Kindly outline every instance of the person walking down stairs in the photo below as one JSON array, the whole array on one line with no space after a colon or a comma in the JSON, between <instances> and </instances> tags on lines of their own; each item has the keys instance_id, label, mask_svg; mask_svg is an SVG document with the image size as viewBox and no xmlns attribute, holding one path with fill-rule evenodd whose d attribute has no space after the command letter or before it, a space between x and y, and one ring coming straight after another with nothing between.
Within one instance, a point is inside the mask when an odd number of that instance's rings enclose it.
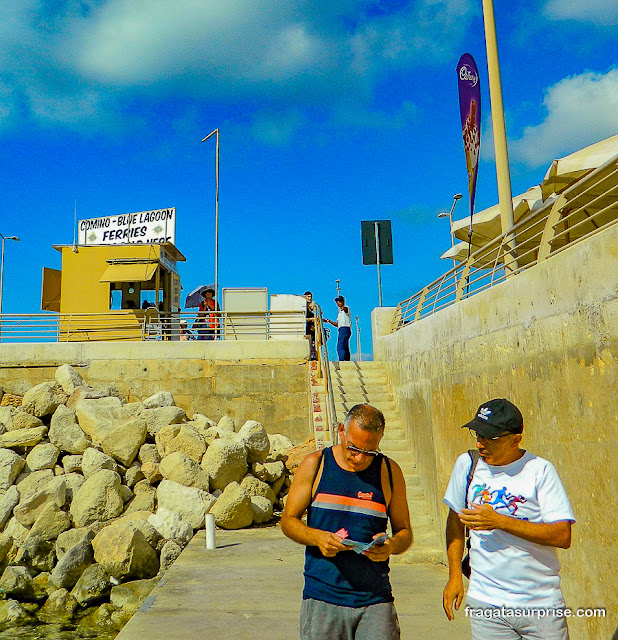
<instances>
[{"instance_id":1,"label":"person walking down stairs","mask_svg":"<svg viewBox=\"0 0 618 640\"><path fill-rule=\"evenodd\" d=\"M351 315L349 307L345 305L345 298L342 296L337 296L334 300L338 308L337 322L325 318L326 322L338 328L337 352L339 361L350 361L351 357L349 346L351 335Z\"/></svg>"}]
</instances>

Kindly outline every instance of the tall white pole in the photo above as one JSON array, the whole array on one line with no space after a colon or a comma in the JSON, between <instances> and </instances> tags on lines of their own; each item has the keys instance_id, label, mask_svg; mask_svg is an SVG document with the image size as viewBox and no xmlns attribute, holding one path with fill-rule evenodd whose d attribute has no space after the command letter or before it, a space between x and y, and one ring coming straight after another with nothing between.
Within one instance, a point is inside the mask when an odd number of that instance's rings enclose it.
<instances>
[{"instance_id":1,"label":"tall white pole","mask_svg":"<svg viewBox=\"0 0 618 640\"><path fill-rule=\"evenodd\" d=\"M15 236L11 236L5 237L0 232L1 244L0 269L0 341L1 339L1 320L3 305L3 288L4 266L5 240L9 239L10 240L19 241L19 238Z\"/></svg>"},{"instance_id":2,"label":"tall white pole","mask_svg":"<svg viewBox=\"0 0 618 640\"><path fill-rule=\"evenodd\" d=\"M357 361L362 361L361 345L361 341L360 332L361 332L359 320L359 316L355 316L355 320L357 336Z\"/></svg>"},{"instance_id":3,"label":"tall white pole","mask_svg":"<svg viewBox=\"0 0 618 640\"><path fill-rule=\"evenodd\" d=\"M376 255L377 273L378 285L379 303L378 307L382 307L382 289L381 282L380 259L380 254L379 231L379 226L376 220L374 223L374 231L375 239Z\"/></svg>"},{"instance_id":4,"label":"tall white pole","mask_svg":"<svg viewBox=\"0 0 618 640\"><path fill-rule=\"evenodd\" d=\"M219 129L217 128L201 140L204 142L209 139L212 135L216 135L216 164L215 168L216 188L215 213L215 240L214 263L214 278L215 300L218 305L218 287L219 283L218 274L218 259L219 237Z\"/></svg>"},{"instance_id":5,"label":"tall white pole","mask_svg":"<svg viewBox=\"0 0 618 640\"><path fill-rule=\"evenodd\" d=\"M487 54L488 72L491 107L497 179L502 233L507 233L514 225L511 184L503 103L493 4L493 0L482 0ZM507 239L507 245L510 250L505 255L505 268L509 271L517 268L514 239ZM508 253L512 257L507 260Z\"/></svg>"}]
</instances>

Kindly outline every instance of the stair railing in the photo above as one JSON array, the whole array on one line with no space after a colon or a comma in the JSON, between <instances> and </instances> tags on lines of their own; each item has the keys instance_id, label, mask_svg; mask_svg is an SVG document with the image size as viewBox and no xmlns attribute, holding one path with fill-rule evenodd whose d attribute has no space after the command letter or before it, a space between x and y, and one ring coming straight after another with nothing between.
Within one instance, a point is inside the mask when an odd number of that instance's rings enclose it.
<instances>
[{"instance_id":1,"label":"stair railing","mask_svg":"<svg viewBox=\"0 0 618 640\"><path fill-rule=\"evenodd\" d=\"M326 329L324 325L323 316L321 308L317 303L314 303L315 341L315 345L318 362L318 376L324 379L326 404L326 417L327 427L331 437L331 441L334 446L338 443L338 424L330 368L327 341Z\"/></svg>"}]
</instances>

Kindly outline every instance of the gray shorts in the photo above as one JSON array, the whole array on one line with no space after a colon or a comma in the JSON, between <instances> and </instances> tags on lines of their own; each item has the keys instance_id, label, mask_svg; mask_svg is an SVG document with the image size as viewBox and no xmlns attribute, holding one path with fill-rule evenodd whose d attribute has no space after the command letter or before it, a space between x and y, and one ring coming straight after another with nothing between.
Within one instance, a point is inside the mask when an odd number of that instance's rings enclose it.
<instances>
[{"instance_id":1,"label":"gray shorts","mask_svg":"<svg viewBox=\"0 0 618 640\"><path fill-rule=\"evenodd\" d=\"M370 606L357 608L340 606L312 599L306 599L302 602L300 622L300 640L400 640L400 629L395 608L392 602L375 604Z\"/></svg>"},{"instance_id":2,"label":"gray shorts","mask_svg":"<svg viewBox=\"0 0 618 640\"><path fill-rule=\"evenodd\" d=\"M550 609L544 610L540 613L528 615L513 615L507 608L506 615L502 615L502 609L487 604L467 596L466 607L470 609L467 614L471 622L472 640L570 640L565 616L554 615L554 610Z\"/></svg>"}]
</instances>

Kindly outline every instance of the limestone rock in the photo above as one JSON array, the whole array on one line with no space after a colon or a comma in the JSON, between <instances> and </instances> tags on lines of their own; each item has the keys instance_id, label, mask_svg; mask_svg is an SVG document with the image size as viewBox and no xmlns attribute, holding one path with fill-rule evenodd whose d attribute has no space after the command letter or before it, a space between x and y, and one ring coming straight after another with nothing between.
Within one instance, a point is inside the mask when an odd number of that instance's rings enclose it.
<instances>
[{"instance_id":1,"label":"limestone rock","mask_svg":"<svg viewBox=\"0 0 618 640\"><path fill-rule=\"evenodd\" d=\"M168 569L179 556L182 551L182 547L173 540L171 539L166 541L161 550L160 557L160 571L164 571Z\"/></svg>"},{"instance_id":2,"label":"limestone rock","mask_svg":"<svg viewBox=\"0 0 618 640\"><path fill-rule=\"evenodd\" d=\"M110 593L111 588L110 577L106 570L100 565L95 563L86 568L77 582L71 593L77 602L83 607L87 606L100 599Z\"/></svg>"},{"instance_id":3,"label":"limestone rock","mask_svg":"<svg viewBox=\"0 0 618 640\"><path fill-rule=\"evenodd\" d=\"M272 489L268 484L249 474L242 479L240 486L247 492L250 497L259 496L267 498L271 502L271 506L276 500L276 496Z\"/></svg>"},{"instance_id":4,"label":"limestone rock","mask_svg":"<svg viewBox=\"0 0 618 640\"><path fill-rule=\"evenodd\" d=\"M218 428L223 431L234 432L235 430L235 426L233 418L227 415L223 415L220 419L217 424Z\"/></svg>"},{"instance_id":5,"label":"limestone rock","mask_svg":"<svg viewBox=\"0 0 618 640\"><path fill-rule=\"evenodd\" d=\"M146 422L141 418L134 418L124 422L116 423L101 439L101 445L105 453L106 453L125 466L129 466L133 461L137 454L140 448L145 442L147 433Z\"/></svg>"},{"instance_id":6,"label":"limestone rock","mask_svg":"<svg viewBox=\"0 0 618 640\"><path fill-rule=\"evenodd\" d=\"M156 575L159 569L159 560L156 552L148 542L143 533L127 523L114 523L103 528L97 535L92 542L95 560L110 574L118 578L150 578Z\"/></svg>"},{"instance_id":7,"label":"limestone rock","mask_svg":"<svg viewBox=\"0 0 618 640\"><path fill-rule=\"evenodd\" d=\"M252 496L250 498L253 510L253 522L256 524L262 524L268 522L272 518L273 512L273 503L268 498L261 496Z\"/></svg>"},{"instance_id":8,"label":"limestone rock","mask_svg":"<svg viewBox=\"0 0 618 640\"><path fill-rule=\"evenodd\" d=\"M45 540L40 536L29 533L27 537L19 549L15 559L15 564L26 565L38 571L52 571L56 560L54 545L53 541Z\"/></svg>"},{"instance_id":9,"label":"limestone rock","mask_svg":"<svg viewBox=\"0 0 618 640\"><path fill-rule=\"evenodd\" d=\"M7 555L11 550L13 546L13 539L5 532L0 535L0 562L3 562Z\"/></svg>"},{"instance_id":10,"label":"limestone rock","mask_svg":"<svg viewBox=\"0 0 618 640\"><path fill-rule=\"evenodd\" d=\"M62 463L65 474L76 472L81 473L82 469L82 455L67 455L62 458Z\"/></svg>"},{"instance_id":11,"label":"limestone rock","mask_svg":"<svg viewBox=\"0 0 618 640\"><path fill-rule=\"evenodd\" d=\"M0 530L3 530L6 524L10 518L14 508L19 502L20 496L19 491L15 485L9 487L0 500Z\"/></svg>"},{"instance_id":12,"label":"limestone rock","mask_svg":"<svg viewBox=\"0 0 618 640\"><path fill-rule=\"evenodd\" d=\"M110 470L118 472L118 466L112 457L92 447L90 447L83 453L81 466L83 475L87 479L96 473L104 469Z\"/></svg>"},{"instance_id":13,"label":"limestone rock","mask_svg":"<svg viewBox=\"0 0 618 640\"><path fill-rule=\"evenodd\" d=\"M174 400L172 394L168 392L162 391L150 396L142 401L143 404L146 409L150 409L162 407L173 406L174 404Z\"/></svg>"},{"instance_id":14,"label":"limestone rock","mask_svg":"<svg viewBox=\"0 0 618 640\"><path fill-rule=\"evenodd\" d=\"M206 450L206 443L203 437L194 429L185 425L169 425L164 427L156 434L155 439L159 454L162 458L177 451L183 452L199 464Z\"/></svg>"},{"instance_id":15,"label":"limestone rock","mask_svg":"<svg viewBox=\"0 0 618 640\"><path fill-rule=\"evenodd\" d=\"M54 540L62 533L71 528L71 522L69 514L65 512L54 502L50 502L45 506L36 519L30 531L29 536L36 535L47 541Z\"/></svg>"},{"instance_id":16,"label":"limestone rock","mask_svg":"<svg viewBox=\"0 0 618 640\"><path fill-rule=\"evenodd\" d=\"M13 516L6 525L4 533L9 536L13 539L17 546L21 546L25 540L30 530L25 527Z\"/></svg>"},{"instance_id":17,"label":"limestone rock","mask_svg":"<svg viewBox=\"0 0 618 640\"><path fill-rule=\"evenodd\" d=\"M292 442L287 436L280 434L269 434L270 448L270 453L274 458L277 454L281 454L287 456L288 451L295 447Z\"/></svg>"},{"instance_id":18,"label":"limestone rock","mask_svg":"<svg viewBox=\"0 0 618 640\"><path fill-rule=\"evenodd\" d=\"M238 432L238 436L244 444L247 451L247 462L250 464L256 462L264 462L267 458L270 447L270 442L265 429L260 423L254 420L247 420Z\"/></svg>"},{"instance_id":19,"label":"limestone rock","mask_svg":"<svg viewBox=\"0 0 618 640\"><path fill-rule=\"evenodd\" d=\"M160 508L165 508L178 514L195 529L204 528L205 515L215 502L214 496L200 489L192 487L186 487L170 480L162 480L157 489L157 502Z\"/></svg>"},{"instance_id":20,"label":"limestone rock","mask_svg":"<svg viewBox=\"0 0 618 640\"><path fill-rule=\"evenodd\" d=\"M71 395L77 387L85 386L85 382L79 372L75 368L68 364L64 364L57 368L54 375L57 382L62 388L67 395Z\"/></svg>"},{"instance_id":21,"label":"limestone rock","mask_svg":"<svg viewBox=\"0 0 618 640\"><path fill-rule=\"evenodd\" d=\"M125 524L133 528L133 529L141 531L149 544L155 548L160 539L160 535L153 526L153 525L148 522L148 518L152 515L152 512L144 511L136 511L131 514L126 514L114 522L114 524Z\"/></svg>"},{"instance_id":22,"label":"limestone rock","mask_svg":"<svg viewBox=\"0 0 618 640\"><path fill-rule=\"evenodd\" d=\"M141 491L137 493L131 502L127 506L124 512L124 515L131 515L137 512L141 512L146 511L151 513L155 512L156 491L151 487L152 491Z\"/></svg>"},{"instance_id":23,"label":"limestone rock","mask_svg":"<svg viewBox=\"0 0 618 640\"><path fill-rule=\"evenodd\" d=\"M17 409L13 407L9 406L0 406L0 433L3 433L11 428L14 413Z\"/></svg>"},{"instance_id":24,"label":"limestone rock","mask_svg":"<svg viewBox=\"0 0 618 640\"><path fill-rule=\"evenodd\" d=\"M80 542L84 541L91 542L95 535L94 531L88 527L82 527L80 528L67 530L58 535L55 545L56 556L58 560L61 560L68 550Z\"/></svg>"},{"instance_id":25,"label":"limestone rock","mask_svg":"<svg viewBox=\"0 0 618 640\"><path fill-rule=\"evenodd\" d=\"M247 493L240 486L237 482L232 482L226 488L210 510L214 514L216 524L225 529L238 529L250 526L254 517L251 499Z\"/></svg>"},{"instance_id":26,"label":"limestone rock","mask_svg":"<svg viewBox=\"0 0 618 640\"><path fill-rule=\"evenodd\" d=\"M302 444L295 447L287 452L288 458L285 463L286 468L288 469L290 473L295 474L298 468L306 456L316 451L315 436L311 436L305 440Z\"/></svg>"},{"instance_id":27,"label":"limestone rock","mask_svg":"<svg viewBox=\"0 0 618 640\"><path fill-rule=\"evenodd\" d=\"M160 482L163 478L162 474L160 473L159 464L150 462L147 462L142 464L141 470L147 482L152 485Z\"/></svg>"},{"instance_id":28,"label":"limestone rock","mask_svg":"<svg viewBox=\"0 0 618 640\"><path fill-rule=\"evenodd\" d=\"M188 487L195 487L208 492L209 486L209 476L197 463L184 453L178 451L164 457L159 464L159 469L163 477Z\"/></svg>"},{"instance_id":29,"label":"limestone rock","mask_svg":"<svg viewBox=\"0 0 618 640\"><path fill-rule=\"evenodd\" d=\"M60 449L71 454L82 454L89 447L93 445L77 423L74 411L63 404L58 406L51 419L48 436L50 441Z\"/></svg>"},{"instance_id":30,"label":"limestone rock","mask_svg":"<svg viewBox=\"0 0 618 640\"><path fill-rule=\"evenodd\" d=\"M14 598L27 599L32 597L34 592L32 578L27 568L22 566L7 566L0 578L0 593L2 593L8 598Z\"/></svg>"},{"instance_id":31,"label":"limestone rock","mask_svg":"<svg viewBox=\"0 0 618 640\"><path fill-rule=\"evenodd\" d=\"M135 461L127 470L124 477L124 484L132 489L139 481L145 478L145 477L141 469L141 465Z\"/></svg>"},{"instance_id":32,"label":"limestone rock","mask_svg":"<svg viewBox=\"0 0 618 640\"><path fill-rule=\"evenodd\" d=\"M186 423L186 414L180 407L172 406L166 406L157 408L143 409L139 416L146 420L147 428L149 435L154 437L161 429L172 424Z\"/></svg>"},{"instance_id":33,"label":"limestone rock","mask_svg":"<svg viewBox=\"0 0 618 640\"><path fill-rule=\"evenodd\" d=\"M96 389L86 385L76 387L74 391L70 395L66 403L66 406L71 409L75 410L77 406L82 400L89 399L100 399L116 394L110 394L108 389L98 388Z\"/></svg>"},{"instance_id":34,"label":"limestone rock","mask_svg":"<svg viewBox=\"0 0 618 640\"><path fill-rule=\"evenodd\" d=\"M162 458L159 454L157 446L154 444L144 444L140 449L138 455L138 460L143 464L147 462L150 462L154 464L158 464Z\"/></svg>"},{"instance_id":35,"label":"limestone rock","mask_svg":"<svg viewBox=\"0 0 618 640\"><path fill-rule=\"evenodd\" d=\"M11 427L7 426L7 430L15 430L39 427L43 425L43 422L37 417L24 411L17 410L13 413Z\"/></svg>"},{"instance_id":36,"label":"limestone rock","mask_svg":"<svg viewBox=\"0 0 618 640\"><path fill-rule=\"evenodd\" d=\"M100 444L101 440L115 427L116 421L121 419L121 410L122 404L119 398L113 397L105 397L98 399L83 399L79 401L75 407L75 412L80 427L92 442L96 444Z\"/></svg>"},{"instance_id":37,"label":"limestone rock","mask_svg":"<svg viewBox=\"0 0 618 640\"><path fill-rule=\"evenodd\" d=\"M223 490L230 482L240 482L247 472L247 468L246 449L242 443L233 439L217 439L208 448L203 457L201 466L203 470L207 472L211 479L210 488Z\"/></svg>"},{"instance_id":38,"label":"limestone rock","mask_svg":"<svg viewBox=\"0 0 618 640\"><path fill-rule=\"evenodd\" d=\"M8 599L8 600L0 602L0 625L10 625L12 628L22 624L25 624L31 620L31 616L16 600Z\"/></svg>"},{"instance_id":39,"label":"limestone rock","mask_svg":"<svg viewBox=\"0 0 618 640\"><path fill-rule=\"evenodd\" d=\"M53 443L43 443L35 446L30 452L26 458L26 463L32 472L43 469L53 469L58 458L59 450Z\"/></svg>"},{"instance_id":40,"label":"limestone rock","mask_svg":"<svg viewBox=\"0 0 618 640\"><path fill-rule=\"evenodd\" d=\"M217 439L235 439L236 434L232 431L221 429L217 425L206 428L202 433L204 438L208 446Z\"/></svg>"},{"instance_id":41,"label":"limestone rock","mask_svg":"<svg viewBox=\"0 0 618 640\"><path fill-rule=\"evenodd\" d=\"M45 469L43 470L24 473L17 478L16 483L20 493L21 498L24 499L33 494L44 489L55 477L53 471L50 469Z\"/></svg>"},{"instance_id":42,"label":"limestone rock","mask_svg":"<svg viewBox=\"0 0 618 640\"><path fill-rule=\"evenodd\" d=\"M126 485L122 484L120 486L120 494L124 504L125 504L134 498L134 495L132 491Z\"/></svg>"},{"instance_id":43,"label":"limestone rock","mask_svg":"<svg viewBox=\"0 0 618 640\"><path fill-rule=\"evenodd\" d=\"M54 482L50 482L44 490L35 493L21 498L19 503L14 509L14 516L24 527L31 527L35 521L43 511L48 504L55 504L59 507L65 506L66 498L66 486L61 477L59 482L54 476Z\"/></svg>"},{"instance_id":44,"label":"limestone rock","mask_svg":"<svg viewBox=\"0 0 618 640\"><path fill-rule=\"evenodd\" d=\"M178 514L167 509L159 507L156 514L151 515L147 521L152 525L162 538L170 540L177 540L188 543L193 536L193 529L189 523L184 521Z\"/></svg>"},{"instance_id":45,"label":"limestone rock","mask_svg":"<svg viewBox=\"0 0 618 640\"><path fill-rule=\"evenodd\" d=\"M48 598L41 608L37 613L37 618L41 621L47 624L65 624L70 622L78 605L77 601L66 589L62 588L54 591Z\"/></svg>"},{"instance_id":46,"label":"limestone rock","mask_svg":"<svg viewBox=\"0 0 618 640\"><path fill-rule=\"evenodd\" d=\"M84 484L85 480L84 476L78 473L65 473L62 477L65 483L67 492L67 503L72 502L74 496L78 489Z\"/></svg>"},{"instance_id":47,"label":"limestone rock","mask_svg":"<svg viewBox=\"0 0 618 640\"><path fill-rule=\"evenodd\" d=\"M283 475L285 467L284 463L281 460L276 462L254 463L252 466L252 472L256 477L265 482L270 483L274 482Z\"/></svg>"},{"instance_id":48,"label":"limestone rock","mask_svg":"<svg viewBox=\"0 0 618 640\"><path fill-rule=\"evenodd\" d=\"M196 429L199 431L203 431L211 427L216 426L217 423L206 416L202 414L198 413L194 413L192 417L192 421L196 424Z\"/></svg>"},{"instance_id":49,"label":"limestone rock","mask_svg":"<svg viewBox=\"0 0 618 640\"><path fill-rule=\"evenodd\" d=\"M0 491L7 491L12 484L13 484L19 475L25 464L25 460L12 450L8 449L0 449Z\"/></svg>"},{"instance_id":50,"label":"limestone rock","mask_svg":"<svg viewBox=\"0 0 618 640\"><path fill-rule=\"evenodd\" d=\"M124 504L120 492L120 476L114 471L104 468L88 478L75 494L70 509L71 515L76 526L81 527L97 521L106 521L116 517L122 513Z\"/></svg>"},{"instance_id":51,"label":"limestone rock","mask_svg":"<svg viewBox=\"0 0 618 640\"><path fill-rule=\"evenodd\" d=\"M122 610L132 616L145 601L147 597L158 582L158 578L153 578L148 580L139 580L128 582L113 587L110 596L110 602L117 610Z\"/></svg>"},{"instance_id":52,"label":"limestone rock","mask_svg":"<svg viewBox=\"0 0 618 640\"><path fill-rule=\"evenodd\" d=\"M48 430L47 426L38 426L40 427L35 427L9 431L0 435L0 447L6 448L21 447L32 447L39 443L46 435Z\"/></svg>"},{"instance_id":53,"label":"limestone rock","mask_svg":"<svg viewBox=\"0 0 618 640\"><path fill-rule=\"evenodd\" d=\"M91 542L85 536L80 542L69 548L56 565L51 573L51 580L57 587L62 588L71 589L75 585L85 569L93 563L93 551Z\"/></svg>"},{"instance_id":54,"label":"limestone rock","mask_svg":"<svg viewBox=\"0 0 618 640\"><path fill-rule=\"evenodd\" d=\"M113 618L115 611L114 607L108 603L104 603L90 611L87 615L82 618L78 626L78 631L82 630L89 633L95 632L119 630Z\"/></svg>"},{"instance_id":55,"label":"limestone rock","mask_svg":"<svg viewBox=\"0 0 618 640\"><path fill-rule=\"evenodd\" d=\"M62 389L60 385L54 382L43 382L27 391L24 395L22 402L22 410L39 418L53 414L57 407L61 404L66 403L68 396Z\"/></svg>"}]
</instances>

